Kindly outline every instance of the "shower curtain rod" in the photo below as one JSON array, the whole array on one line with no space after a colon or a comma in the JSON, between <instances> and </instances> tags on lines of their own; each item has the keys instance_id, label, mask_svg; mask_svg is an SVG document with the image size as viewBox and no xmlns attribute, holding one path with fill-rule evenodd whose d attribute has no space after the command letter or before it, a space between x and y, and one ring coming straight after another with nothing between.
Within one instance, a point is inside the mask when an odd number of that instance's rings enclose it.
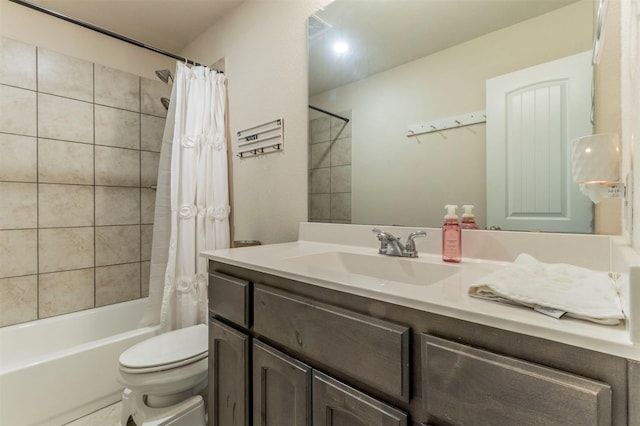
<instances>
[{"instance_id":1,"label":"shower curtain rod","mask_svg":"<svg viewBox=\"0 0 640 426\"><path fill-rule=\"evenodd\" d=\"M25 0L8 0L15 3L55 17L103 34L131 44L172 58L190 64L197 66L202 65L194 61L174 54L120 34L111 31L92 24L63 14Z\"/></svg>"},{"instance_id":2,"label":"shower curtain rod","mask_svg":"<svg viewBox=\"0 0 640 426\"><path fill-rule=\"evenodd\" d=\"M348 123L350 121L349 119L336 114L330 112L320 108L310 105L308 105L308 108L315 110L328 115L339 119L345 121L345 123Z\"/></svg>"}]
</instances>

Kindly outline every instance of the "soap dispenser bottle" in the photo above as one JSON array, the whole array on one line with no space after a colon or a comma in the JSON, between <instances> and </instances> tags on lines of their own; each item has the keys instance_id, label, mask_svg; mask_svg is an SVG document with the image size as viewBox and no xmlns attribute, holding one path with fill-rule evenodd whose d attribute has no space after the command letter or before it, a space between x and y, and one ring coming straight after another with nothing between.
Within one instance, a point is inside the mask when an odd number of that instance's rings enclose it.
<instances>
[{"instance_id":1,"label":"soap dispenser bottle","mask_svg":"<svg viewBox=\"0 0 640 426\"><path fill-rule=\"evenodd\" d=\"M472 211L474 207L473 205L462 205L464 212L462 216L461 224L460 225L461 229L479 229L479 228L475 221L475 217Z\"/></svg>"},{"instance_id":2,"label":"soap dispenser bottle","mask_svg":"<svg viewBox=\"0 0 640 426\"><path fill-rule=\"evenodd\" d=\"M445 208L448 211L444 218L444 224L442 230L442 257L444 262L454 262L458 263L461 262L461 229L458 223L458 217L456 214L457 205L446 205Z\"/></svg>"}]
</instances>

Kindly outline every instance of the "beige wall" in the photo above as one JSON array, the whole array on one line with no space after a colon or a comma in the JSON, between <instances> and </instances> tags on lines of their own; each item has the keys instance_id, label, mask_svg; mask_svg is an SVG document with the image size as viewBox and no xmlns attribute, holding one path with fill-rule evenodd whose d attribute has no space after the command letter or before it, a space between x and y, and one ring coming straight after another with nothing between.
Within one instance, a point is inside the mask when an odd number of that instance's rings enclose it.
<instances>
[{"instance_id":1,"label":"beige wall","mask_svg":"<svg viewBox=\"0 0 640 426\"><path fill-rule=\"evenodd\" d=\"M485 125L481 124L440 133L423 134L410 138L405 137L407 125L485 109L485 83L489 78L591 49L592 37L591 17L593 12L591 0L584 0L575 4L473 40L357 82L313 97L311 104L332 111L353 110L352 222L367 224L394 224L438 227L442 221L445 204L473 204L479 226L484 228L486 214ZM555 39L562 39L562 43L554 43ZM572 22L575 28L566 29Z\"/></svg>"},{"instance_id":2,"label":"beige wall","mask_svg":"<svg viewBox=\"0 0 640 426\"><path fill-rule=\"evenodd\" d=\"M234 155L232 164L234 239L256 239L266 243L273 243L296 240L299 222L307 220L307 142L308 136L306 18L321 5L321 0L289 0L273 1L247 0L195 40L181 54L207 64L225 56L228 82L230 138L233 153L237 153L236 131L282 117L284 120L284 151L241 160Z\"/></svg>"},{"instance_id":3,"label":"beige wall","mask_svg":"<svg viewBox=\"0 0 640 426\"><path fill-rule=\"evenodd\" d=\"M140 76L156 80L154 70L167 68L175 70L175 60L84 28L6 0L0 0L0 35L82 59L104 65Z\"/></svg>"}]
</instances>

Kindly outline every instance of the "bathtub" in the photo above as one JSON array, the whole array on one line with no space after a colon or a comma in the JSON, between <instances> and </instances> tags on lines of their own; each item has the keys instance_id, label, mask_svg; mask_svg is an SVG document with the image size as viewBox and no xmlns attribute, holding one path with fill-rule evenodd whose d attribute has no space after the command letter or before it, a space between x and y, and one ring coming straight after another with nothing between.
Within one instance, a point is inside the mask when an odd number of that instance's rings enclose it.
<instances>
[{"instance_id":1,"label":"bathtub","mask_svg":"<svg viewBox=\"0 0 640 426\"><path fill-rule=\"evenodd\" d=\"M122 387L116 380L118 357L125 349L157 333L158 327L137 328L147 299L131 301L11 326L0 328L0 425L60 425L90 413L120 400Z\"/></svg>"}]
</instances>

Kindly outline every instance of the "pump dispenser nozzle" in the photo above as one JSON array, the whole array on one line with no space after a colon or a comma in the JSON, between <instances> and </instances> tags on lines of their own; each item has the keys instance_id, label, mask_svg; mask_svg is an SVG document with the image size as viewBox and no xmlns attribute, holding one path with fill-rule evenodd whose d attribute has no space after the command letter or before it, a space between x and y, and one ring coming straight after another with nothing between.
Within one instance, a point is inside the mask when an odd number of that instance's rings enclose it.
<instances>
[{"instance_id":1,"label":"pump dispenser nozzle","mask_svg":"<svg viewBox=\"0 0 640 426\"><path fill-rule=\"evenodd\" d=\"M475 217L472 210L475 207L472 205L463 205L464 212L462 215L461 229L478 229L478 226L475 221Z\"/></svg>"},{"instance_id":2,"label":"pump dispenser nozzle","mask_svg":"<svg viewBox=\"0 0 640 426\"><path fill-rule=\"evenodd\" d=\"M456 209L459 207L456 205L445 205L445 209L447 210L447 214L445 215L445 219L458 219L458 217L456 213Z\"/></svg>"}]
</instances>

